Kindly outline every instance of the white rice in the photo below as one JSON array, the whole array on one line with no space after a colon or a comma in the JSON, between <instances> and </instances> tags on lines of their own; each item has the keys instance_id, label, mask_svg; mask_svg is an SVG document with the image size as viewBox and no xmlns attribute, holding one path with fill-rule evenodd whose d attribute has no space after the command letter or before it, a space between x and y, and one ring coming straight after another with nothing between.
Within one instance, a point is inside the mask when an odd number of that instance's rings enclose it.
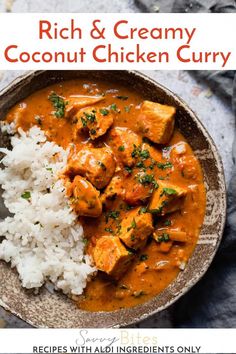
<instances>
[{"instance_id":1,"label":"white rice","mask_svg":"<svg viewBox=\"0 0 236 354\"><path fill-rule=\"evenodd\" d=\"M47 141L43 132L37 127L33 127L26 133L20 129L11 139L12 150L0 149L5 155L2 161L4 169L0 170L0 183L3 189L3 198L5 205L13 215L0 221L0 235L5 236L0 245L0 258L11 263L12 267L16 267L24 288L39 288L48 280L65 293L78 295L82 293L88 279L95 270L89 257L84 254L83 227L76 221L77 217L69 206L62 181L57 178L58 172L65 166L67 158L67 152L54 143ZM30 192L30 198L25 199L21 196L26 192ZM12 128L8 125L4 129L9 133Z\"/></svg>"}]
</instances>

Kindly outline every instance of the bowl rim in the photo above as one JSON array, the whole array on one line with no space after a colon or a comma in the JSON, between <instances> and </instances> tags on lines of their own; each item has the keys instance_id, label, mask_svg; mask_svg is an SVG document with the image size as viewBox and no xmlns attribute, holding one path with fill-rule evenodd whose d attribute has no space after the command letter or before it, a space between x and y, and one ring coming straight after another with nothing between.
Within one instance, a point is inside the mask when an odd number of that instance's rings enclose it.
<instances>
[{"instance_id":1,"label":"bowl rim","mask_svg":"<svg viewBox=\"0 0 236 354\"><path fill-rule=\"evenodd\" d=\"M131 75L144 81L148 82L157 87L167 95L172 97L177 104L182 107L196 124L204 136L204 138L209 144L210 149L213 153L214 159L217 163L221 181L222 203L222 217L221 226L219 230L216 244L213 251L211 253L210 257L207 258L205 263L200 272L192 276L190 281L179 291L177 295L173 295L170 301L168 301L162 306L160 306L156 309L150 311L150 310L140 316L133 316L130 314L124 319L122 315L119 323L108 327L112 328L127 327L133 325L142 321L166 309L189 291L205 274L209 268L215 256L221 242L224 230L226 219L227 201L225 175L222 159L215 143L208 131L197 115L181 97L154 79L141 72L132 70L70 70L68 71L95 72L101 71L106 72L126 72L126 74ZM52 71L60 73L67 70L32 70L18 76L4 87L0 92L0 99L14 87L33 76L40 75L48 71ZM43 328L47 328L44 326L38 325L29 319L26 318L15 310L10 308L1 298L0 300L0 306L1 306L27 323L34 327ZM110 312L102 311L97 311L96 314L120 314L126 309L121 309ZM149 303L159 295L156 295L151 299L141 304L134 307L128 308L128 310L136 309L144 305ZM89 311L80 310L81 312L88 313ZM188 140L188 144L192 145ZM192 255L190 257L191 260Z\"/></svg>"}]
</instances>

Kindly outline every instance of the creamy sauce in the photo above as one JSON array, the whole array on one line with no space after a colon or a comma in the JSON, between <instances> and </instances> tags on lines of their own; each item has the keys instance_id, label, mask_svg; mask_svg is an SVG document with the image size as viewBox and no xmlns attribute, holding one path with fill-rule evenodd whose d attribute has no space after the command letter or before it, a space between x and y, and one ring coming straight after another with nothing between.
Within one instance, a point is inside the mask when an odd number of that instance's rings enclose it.
<instances>
[{"instance_id":1,"label":"creamy sauce","mask_svg":"<svg viewBox=\"0 0 236 354\"><path fill-rule=\"evenodd\" d=\"M104 273L100 272L88 283L83 295L75 300L79 308L91 311L109 311L137 305L146 301L158 294L174 280L180 271L181 266L186 263L193 251L197 241L205 212L205 191L202 172L198 161L195 157L191 148L181 133L176 128L166 150L163 146L154 146L158 159L162 164L171 163L172 168L161 168L156 166L151 170L157 182L165 180L181 187L187 188L189 192L186 198L182 209L168 215L155 217L155 227L161 229L171 225L172 228L184 230L188 237L187 242L174 242L168 251L168 244L159 243L151 238L145 247L138 252L128 270L118 281L114 281ZM18 126L27 131L32 125L37 125L44 130L49 139L66 148L72 143L78 151L83 147L88 146L100 147L111 146L108 133L93 142L86 136L75 137L74 130L74 125L72 121L64 118L57 118L53 112L52 102L48 98L52 90L66 99L71 96L90 96L103 95L104 100L95 104L97 109L104 109L104 107L115 107L113 127L126 127L135 131L135 123L143 98L136 92L113 83L75 80L59 83L36 92L11 109L7 116L8 121L16 121ZM118 211L118 218L107 218L108 210L103 211L102 215L97 218L80 217L79 219L83 224L85 236L88 240L87 252L91 253L98 238L105 235L111 235L127 212L127 204L119 199L111 202L110 210ZM135 179L127 173L117 160L117 164L120 168L120 175L128 189L132 187Z\"/></svg>"}]
</instances>

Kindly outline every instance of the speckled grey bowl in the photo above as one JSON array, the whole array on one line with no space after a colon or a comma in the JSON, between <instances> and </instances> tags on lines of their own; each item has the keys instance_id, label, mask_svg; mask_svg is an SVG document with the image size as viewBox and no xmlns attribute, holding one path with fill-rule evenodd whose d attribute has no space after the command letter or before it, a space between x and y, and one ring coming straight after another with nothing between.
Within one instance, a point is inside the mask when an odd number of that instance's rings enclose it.
<instances>
[{"instance_id":1,"label":"speckled grey bowl","mask_svg":"<svg viewBox=\"0 0 236 354\"><path fill-rule=\"evenodd\" d=\"M204 274L212 261L220 242L223 232L226 214L226 193L223 166L215 145L211 138L194 113L182 100L166 88L147 77L137 72L119 71L36 71L19 78L0 93L0 119L3 119L8 110L18 102L37 90L59 81L78 78L100 79L119 82L142 93L145 98L162 103L173 105L177 108L177 123L180 130L189 142L200 162L204 173L204 178L207 194L207 203L206 214L197 246L184 271L160 294L148 302L133 308L119 310L112 312L100 312L92 313L80 310L75 306L73 302L60 292L52 294L44 287L37 296L31 291L27 291L22 288L16 272L6 263L0 261L0 305L34 326L39 327L61 327L65 328L88 327L112 327L127 326L163 310L172 304L190 289ZM1 136L1 145L6 144ZM1 205L1 216L5 216Z\"/></svg>"}]
</instances>

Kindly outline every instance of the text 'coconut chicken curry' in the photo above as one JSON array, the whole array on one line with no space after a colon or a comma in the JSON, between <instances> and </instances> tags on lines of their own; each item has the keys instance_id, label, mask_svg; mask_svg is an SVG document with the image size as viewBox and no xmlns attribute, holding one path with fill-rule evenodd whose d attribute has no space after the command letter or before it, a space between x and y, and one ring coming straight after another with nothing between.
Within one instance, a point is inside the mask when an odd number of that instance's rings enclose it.
<instances>
[{"instance_id":1,"label":"text 'coconut chicken curry'","mask_svg":"<svg viewBox=\"0 0 236 354\"><path fill-rule=\"evenodd\" d=\"M70 149L67 164L60 175L63 180L70 203L83 227L86 246L86 253L90 255L98 271L88 284L82 296L75 299L80 308L91 311L109 311L137 305L150 299L165 289L185 266L196 244L205 213L205 192L201 167L190 146L175 126L175 107L145 100L136 92L114 83L75 80L53 85L35 93L11 109L7 117L8 122L15 121L17 126L27 130L34 125L38 125L45 133L48 139L63 147Z\"/></svg>"}]
</instances>

